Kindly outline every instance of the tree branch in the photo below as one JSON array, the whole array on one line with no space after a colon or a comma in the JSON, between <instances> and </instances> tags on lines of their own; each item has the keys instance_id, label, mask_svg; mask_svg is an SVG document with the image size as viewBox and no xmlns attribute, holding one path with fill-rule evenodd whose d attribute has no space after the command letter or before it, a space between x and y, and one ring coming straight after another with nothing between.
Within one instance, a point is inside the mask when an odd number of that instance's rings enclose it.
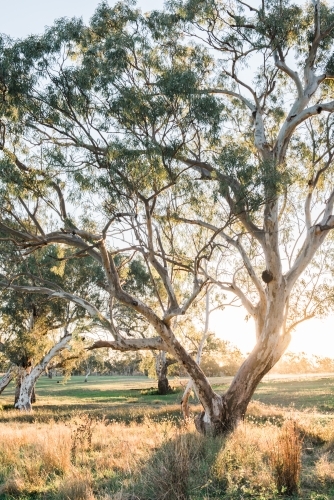
<instances>
[{"instance_id":1,"label":"tree branch","mask_svg":"<svg viewBox=\"0 0 334 500\"><path fill-rule=\"evenodd\" d=\"M298 98L302 100L304 93L303 87L297 72L295 72L288 66L284 60L279 59L278 51L274 51L274 58L276 67L278 68L288 75L294 82L296 86L298 94Z\"/></svg>"},{"instance_id":2,"label":"tree branch","mask_svg":"<svg viewBox=\"0 0 334 500\"><path fill-rule=\"evenodd\" d=\"M123 352L141 350L160 350L164 351L169 352L171 351L161 338L158 337L156 338L127 339L123 339L120 343L120 341L108 341L100 340L93 343L87 350L92 350L100 348L109 348Z\"/></svg>"},{"instance_id":3,"label":"tree branch","mask_svg":"<svg viewBox=\"0 0 334 500\"><path fill-rule=\"evenodd\" d=\"M239 93L234 92L226 89L214 88L210 88L206 89L203 89L203 93L204 92L211 94L222 94L236 98L243 102L250 110L252 112L256 111L256 106L253 104L246 98Z\"/></svg>"}]
</instances>

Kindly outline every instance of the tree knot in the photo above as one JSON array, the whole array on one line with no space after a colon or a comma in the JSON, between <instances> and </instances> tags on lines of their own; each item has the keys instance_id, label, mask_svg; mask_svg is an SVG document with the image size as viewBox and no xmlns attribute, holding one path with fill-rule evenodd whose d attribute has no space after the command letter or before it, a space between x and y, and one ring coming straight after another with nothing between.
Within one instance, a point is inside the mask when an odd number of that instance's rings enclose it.
<instances>
[{"instance_id":1,"label":"tree knot","mask_svg":"<svg viewBox=\"0 0 334 500\"><path fill-rule=\"evenodd\" d=\"M265 270L262 273L262 280L266 283L268 284L269 283L273 280L273 275L271 271Z\"/></svg>"}]
</instances>

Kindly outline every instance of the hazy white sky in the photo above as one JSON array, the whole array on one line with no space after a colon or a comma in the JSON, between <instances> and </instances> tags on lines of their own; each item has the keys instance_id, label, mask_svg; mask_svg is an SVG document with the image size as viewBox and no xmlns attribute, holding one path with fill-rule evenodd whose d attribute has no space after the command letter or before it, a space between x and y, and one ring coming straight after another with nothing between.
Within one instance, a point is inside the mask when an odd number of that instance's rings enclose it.
<instances>
[{"instance_id":1,"label":"hazy white sky","mask_svg":"<svg viewBox=\"0 0 334 500\"><path fill-rule=\"evenodd\" d=\"M326 356L334 358L334 315L325 319L315 319L309 320L298 326L292 335L292 339L288 350L295 352L304 352L309 355L316 354L314 355ZM215 332L222 338L236 345L245 353L251 351L255 343L255 332L252 320L245 321L246 311L241 307L239 308L229 308L223 311L212 314L210 329Z\"/></svg>"},{"instance_id":2,"label":"hazy white sky","mask_svg":"<svg viewBox=\"0 0 334 500\"><path fill-rule=\"evenodd\" d=\"M5 33L15 38L25 37L30 34L42 33L45 26L50 26L55 19L62 17L82 17L87 22L101 0L59 0L55 1L37 0L14 0L8 1L0 0L1 11L0 22L0 33ZM294 335L289 349L296 352L303 351L308 353L334 357L334 316L324 320L311 320L299 326ZM250 320L247 324L244 320L245 314L242 308L231 309L215 314L212 318L211 327L219 336L232 342L245 352L250 351L254 345L255 338L253 325ZM163 0L139 0L138 5L144 12L154 9L160 9L163 5ZM116 2L109 1L110 5Z\"/></svg>"},{"instance_id":3,"label":"hazy white sky","mask_svg":"<svg viewBox=\"0 0 334 500\"><path fill-rule=\"evenodd\" d=\"M58 0L54 1L48 0L0 0L1 11L0 20L0 33L5 33L13 37L24 37L30 34L35 34L43 32L45 26L50 26L55 19L63 17L82 17L87 22L100 2L100 0ZM160 9L163 5L163 0L139 0L138 4L144 12L154 9ZM110 0L109 5L117 3Z\"/></svg>"}]
</instances>

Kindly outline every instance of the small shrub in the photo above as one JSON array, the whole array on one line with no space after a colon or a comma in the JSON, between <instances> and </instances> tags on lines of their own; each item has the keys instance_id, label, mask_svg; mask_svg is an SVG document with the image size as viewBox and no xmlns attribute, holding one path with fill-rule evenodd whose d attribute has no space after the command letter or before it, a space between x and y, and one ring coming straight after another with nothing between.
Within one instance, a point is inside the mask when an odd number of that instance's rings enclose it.
<instances>
[{"instance_id":1,"label":"small shrub","mask_svg":"<svg viewBox=\"0 0 334 500\"><path fill-rule=\"evenodd\" d=\"M289 419L283 426L271 448L269 455L269 462L271 466L275 480L278 493L283 493L289 497L298 493L301 469L301 452L302 448L300 436L295 422Z\"/></svg>"},{"instance_id":2,"label":"small shrub","mask_svg":"<svg viewBox=\"0 0 334 500\"><path fill-rule=\"evenodd\" d=\"M93 430L97 423L96 419L95 419L88 415L83 415L72 421L74 425L71 430L71 459L74 464L76 463L77 455L78 451L90 450L92 445L92 440Z\"/></svg>"},{"instance_id":3,"label":"small shrub","mask_svg":"<svg viewBox=\"0 0 334 500\"><path fill-rule=\"evenodd\" d=\"M327 453L318 460L315 465L315 472L317 480L321 482L326 484L333 485L334 483L334 463L330 462L328 459L328 453Z\"/></svg>"},{"instance_id":4,"label":"small shrub","mask_svg":"<svg viewBox=\"0 0 334 500\"><path fill-rule=\"evenodd\" d=\"M16 472L12 476L8 477L4 484L0 485L0 496L5 495L9 495L15 498L15 497L19 497L21 496L25 486L24 481Z\"/></svg>"},{"instance_id":5,"label":"small shrub","mask_svg":"<svg viewBox=\"0 0 334 500\"><path fill-rule=\"evenodd\" d=\"M331 448L331 443L334 443L334 426L332 421L324 422L324 418L320 420L311 416L311 415L306 414L298 418L298 426L299 430L304 442L311 446L319 446L327 443L327 449Z\"/></svg>"},{"instance_id":6,"label":"small shrub","mask_svg":"<svg viewBox=\"0 0 334 500\"><path fill-rule=\"evenodd\" d=\"M231 495L242 495L247 494L247 496L257 497L266 491L273 491L274 487L272 476L265 459L268 448L266 437L266 428L250 424L245 424L239 426L233 433L228 436L217 458L212 471L215 484L222 492Z\"/></svg>"}]
</instances>

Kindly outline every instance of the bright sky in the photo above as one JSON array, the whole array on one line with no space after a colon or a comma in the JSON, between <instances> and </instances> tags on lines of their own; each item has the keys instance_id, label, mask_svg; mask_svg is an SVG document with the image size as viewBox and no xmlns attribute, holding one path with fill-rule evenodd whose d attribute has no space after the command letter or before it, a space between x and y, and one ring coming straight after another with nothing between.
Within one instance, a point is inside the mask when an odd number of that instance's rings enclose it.
<instances>
[{"instance_id":1,"label":"bright sky","mask_svg":"<svg viewBox=\"0 0 334 500\"><path fill-rule=\"evenodd\" d=\"M55 1L37 0L12 0L8 2L0 0L2 5L0 21L0 33L5 33L11 36L20 38L29 35L43 32L45 26L50 26L55 19L62 17L82 17L87 22L98 5L100 0L59 0ZM293 334L293 338L289 350L297 352L303 351L309 354L313 354L334 357L334 315L324 320L313 319L299 326ZM212 317L211 328L221 337L232 342L244 352L249 352L254 345L255 339L253 324L250 320L247 324L244 320L245 314L242 308L230 308L222 312L217 313ZM139 0L138 4L144 12L162 7L164 0ZM110 0L110 4L114 3Z\"/></svg>"},{"instance_id":2,"label":"bright sky","mask_svg":"<svg viewBox=\"0 0 334 500\"><path fill-rule=\"evenodd\" d=\"M44 27L52 25L55 19L63 17L82 17L86 22L91 17L101 0L58 0L54 1L46 0L12 0L10 1L0 0L0 5L2 5L0 20L0 33L5 33L13 37L24 37L30 34L36 34L44 31ZM163 4L163 0L141 0L137 2L144 13L150 10L162 8ZM109 0L110 5L117 3Z\"/></svg>"},{"instance_id":3,"label":"bright sky","mask_svg":"<svg viewBox=\"0 0 334 500\"><path fill-rule=\"evenodd\" d=\"M312 319L298 326L292 335L292 340L288 349L289 351L298 352L304 352L309 355L316 354L314 355L326 356L334 358L334 315L324 319ZM212 314L210 329L217 333L221 338L229 341L237 346L245 353L251 351L255 343L255 332L252 320L245 321L246 312L241 308L230 308Z\"/></svg>"}]
</instances>

